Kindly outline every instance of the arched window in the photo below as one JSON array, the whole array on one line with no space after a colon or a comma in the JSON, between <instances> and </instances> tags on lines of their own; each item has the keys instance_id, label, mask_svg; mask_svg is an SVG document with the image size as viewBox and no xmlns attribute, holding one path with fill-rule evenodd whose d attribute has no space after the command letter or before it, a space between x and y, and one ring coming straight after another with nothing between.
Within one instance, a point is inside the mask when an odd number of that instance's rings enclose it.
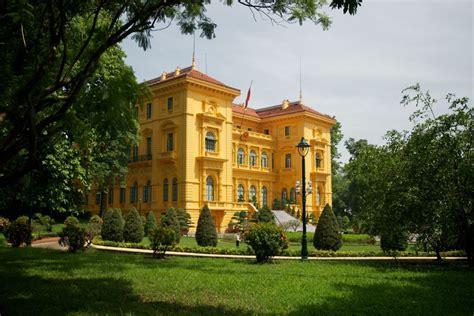
<instances>
[{"instance_id":1,"label":"arched window","mask_svg":"<svg viewBox=\"0 0 474 316\"><path fill-rule=\"evenodd\" d=\"M237 199L239 202L243 202L244 200L244 188L242 184L239 184L237 190Z\"/></svg>"},{"instance_id":2,"label":"arched window","mask_svg":"<svg viewBox=\"0 0 474 316\"><path fill-rule=\"evenodd\" d=\"M265 168L268 168L268 158L266 152L262 152L261 157L261 166Z\"/></svg>"},{"instance_id":3,"label":"arched window","mask_svg":"<svg viewBox=\"0 0 474 316\"><path fill-rule=\"evenodd\" d=\"M168 201L168 193L169 189L168 184L168 180L166 177L163 182L163 201Z\"/></svg>"},{"instance_id":4,"label":"arched window","mask_svg":"<svg viewBox=\"0 0 474 316\"><path fill-rule=\"evenodd\" d=\"M245 153L243 149L241 148L238 149L237 158L237 163L240 165L244 164L245 157Z\"/></svg>"},{"instance_id":5,"label":"arched window","mask_svg":"<svg viewBox=\"0 0 474 316\"><path fill-rule=\"evenodd\" d=\"M205 145L207 153L208 152L215 152L215 149L216 139L213 133L211 132L207 132L205 140Z\"/></svg>"},{"instance_id":6,"label":"arched window","mask_svg":"<svg viewBox=\"0 0 474 316\"><path fill-rule=\"evenodd\" d=\"M253 185L251 185L249 191L249 198L252 202L254 199L255 197L256 199L256 187Z\"/></svg>"},{"instance_id":7,"label":"arched window","mask_svg":"<svg viewBox=\"0 0 474 316\"><path fill-rule=\"evenodd\" d=\"M263 206L267 205L267 189L264 185L261 189L262 205Z\"/></svg>"},{"instance_id":8,"label":"arched window","mask_svg":"<svg viewBox=\"0 0 474 316\"><path fill-rule=\"evenodd\" d=\"M173 178L172 183L172 201L177 201L178 195L178 185L177 178Z\"/></svg>"},{"instance_id":9,"label":"arched window","mask_svg":"<svg viewBox=\"0 0 474 316\"><path fill-rule=\"evenodd\" d=\"M213 201L214 199L214 182L212 177L210 176L209 175L206 179L206 197L207 201Z\"/></svg>"},{"instance_id":10,"label":"arched window","mask_svg":"<svg viewBox=\"0 0 474 316\"><path fill-rule=\"evenodd\" d=\"M319 153L316 153L315 161L316 165L317 170L318 169L321 168L321 157Z\"/></svg>"},{"instance_id":11,"label":"arched window","mask_svg":"<svg viewBox=\"0 0 474 316\"><path fill-rule=\"evenodd\" d=\"M287 190L286 188L283 188L281 192L281 197L282 201L284 198L287 202L288 201L288 197Z\"/></svg>"},{"instance_id":12,"label":"arched window","mask_svg":"<svg viewBox=\"0 0 474 316\"><path fill-rule=\"evenodd\" d=\"M143 202L150 202L151 200L151 182L149 181L147 181L147 183L145 187L144 186L143 195Z\"/></svg>"},{"instance_id":13,"label":"arched window","mask_svg":"<svg viewBox=\"0 0 474 316\"><path fill-rule=\"evenodd\" d=\"M254 150L251 150L250 153L250 165L252 166L256 166L257 156Z\"/></svg>"},{"instance_id":14,"label":"arched window","mask_svg":"<svg viewBox=\"0 0 474 316\"><path fill-rule=\"evenodd\" d=\"M316 203L317 205L321 205L321 191L319 187L317 189L316 199Z\"/></svg>"},{"instance_id":15,"label":"arched window","mask_svg":"<svg viewBox=\"0 0 474 316\"><path fill-rule=\"evenodd\" d=\"M295 204L296 202L296 192L295 188L291 188L290 193L290 202L291 204Z\"/></svg>"}]
</instances>

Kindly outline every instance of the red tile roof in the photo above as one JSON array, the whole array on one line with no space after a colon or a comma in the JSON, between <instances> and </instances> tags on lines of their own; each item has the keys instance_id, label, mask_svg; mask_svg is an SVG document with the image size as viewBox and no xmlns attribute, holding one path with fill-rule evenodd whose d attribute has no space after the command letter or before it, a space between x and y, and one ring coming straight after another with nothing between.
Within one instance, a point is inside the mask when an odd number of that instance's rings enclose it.
<instances>
[{"instance_id":1,"label":"red tile roof","mask_svg":"<svg viewBox=\"0 0 474 316\"><path fill-rule=\"evenodd\" d=\"M169 81L176 78L188 77L201 80L210 83L218 85L240 91L241 90L226 85L223 83L193 68L191 66L181 69L180 68L180 72L177 76L175 71L170 72L166 73L166 78L161 80L161 76L146 81L147 85L152 85L157 83Z\"/></svg>"},{"instance_id":2,"label":"red tile roof","mask_svg":"<svg viewBox=\"0 0 474 316\"><path fill-rule=\"evenodd\" d=\"M286 115L301 112L307 111L314 114L327 117L332 119L330 115L323 114L303 104L299 101L294 102L289 102L287 109L283 109L281 104L269 107L259 109L255 109L247 108L245 112L245 115L263 119L272 117ZM233 104L233 112L240 114L244 114L244 110L242 106Z\"/></svg>"},{"instance_id":3,"label":"red tile roof","mask_svg":"<svg viewBox=\"0 0 474 316\"><path fill-rule=\"evenodd\" d=\"M256 118L260 118L255 109L247 108L245 111L243 106L235 104L233 104L232 107L232 111L235 113L242 114L246 114L244 115L254 117Z\"/></svg>"}]
</instances>

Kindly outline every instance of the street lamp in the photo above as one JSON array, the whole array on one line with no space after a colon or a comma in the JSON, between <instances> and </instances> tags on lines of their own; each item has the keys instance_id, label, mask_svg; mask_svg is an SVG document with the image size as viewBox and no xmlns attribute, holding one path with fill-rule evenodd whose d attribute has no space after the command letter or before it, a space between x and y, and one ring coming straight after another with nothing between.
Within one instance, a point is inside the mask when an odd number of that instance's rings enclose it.
<instances>
[{"instance_id":1,"label":"street lamp","mask_svg":"<svg viewBox=\"0 0 474 316\"><path fill-rule=\"evenodd\" d=\"M302 242L301 259L305 261L308 257L307 241L306 228L306 190L305 167L305 157L309 151L310 146L304 138L302 137L300 142L297 146L299 155L302 157L302 206L303 228Z\"/></svg>"}]
</instances>

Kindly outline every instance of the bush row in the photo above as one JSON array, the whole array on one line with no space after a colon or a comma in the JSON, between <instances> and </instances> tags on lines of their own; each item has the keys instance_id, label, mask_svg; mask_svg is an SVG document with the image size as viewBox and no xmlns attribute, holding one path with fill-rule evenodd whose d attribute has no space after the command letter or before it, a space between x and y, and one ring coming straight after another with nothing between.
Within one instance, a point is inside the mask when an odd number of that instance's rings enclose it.
<instances>
[{"instance_id":1,"label":"bush row","mask_svg":"<svg viewBox=\"0 0 474 316\"><path fill-rule=\"evenodd\" d=\"M198 246L192 247L188 247L177 245L168 249L170 251L181 252L215 254L234 255L255 255L254 251L249 247L235 248L202 247ZM309 257L369 257L388 256L381 251L377 252L364 251L360 252L354 251L335 251L309 250ZM151 250L151 245L146 245L134 243L117 242L105 241L97 238L92 242L96 245L134 249L146 249ZM409 251L404 252L399 252L396 256L401 257L430 256L434 253L422 252L417 253ZM465 256L465 252L456 250L457 251L450 251L441 253L443 257L461 257ZM281 256L288 256L299 257L301 254L300 250L295 250L285 249L281 254Z\"/></svg>"}]
</instances>

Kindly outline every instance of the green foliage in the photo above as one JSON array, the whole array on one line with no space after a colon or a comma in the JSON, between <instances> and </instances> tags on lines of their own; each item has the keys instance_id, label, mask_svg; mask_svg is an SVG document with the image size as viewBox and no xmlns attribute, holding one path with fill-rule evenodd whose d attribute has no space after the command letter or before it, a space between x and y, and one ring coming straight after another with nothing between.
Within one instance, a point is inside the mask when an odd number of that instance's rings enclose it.
<instances>
[{"instance_id":1,"label":"green foliage","mask_svg":"<svg viewBox=\"0 0 474 316\"><path fill-rule=\"evenodd\" d=\"M68 216L64 222L64 225L67 226L77 226L79 225L79 221L76 217L71 215L72 216Z\"/></svg>"},{"instance_id":2,"label":"green foliage","mask_svg":"<svg viewBox=\"0 0 474 316\"><path fill-rule=\"evenodd\" d=\"M24 242L27 246L31 245L32 239L32 228L29 224L29 218L25 216L19 217L8 226L5 231L8 242L14 247L20 247Z\"/></svg>"},{"instance_id":3,"label":"green foliage","mask_svg":"<svg viewBox=\"0 0 474 316\"><path fill-rule=\"evenodd\" d=\"M103 223L103 220L97 215L93 215L89 220L89 221L85 227L88 241L91 242L95 237L100 235Z\"/></svg>"},{"instance_id":4,"label":"green foliage","mask_svg":"<svg viewBox=\"0 0 474 316\"><path fill-rule=\"evenodd\" d=\"M176 211L180 229L180 236L183 236L188 234L190 226L191 228L192 226L191 215L184 210L186 209L181 208L177 208Z\"/></svg>"},{"instance_id":5,"label":"green foliage","mask_svg":"<svg viewBox=\"0 0 474 316\"><path fill-rule=\"evenodd\" d=\"M160 218L161 226L166 227L168 227L174 230L176 237L177 242L179 243L181 234L180 231L180 225L176 211L174 208L169 208L165 214L162 214Z\"/></svg>"},{"instance_id":6,"label":"green foliage","mask_svg":"<svg viewBox=\"0 0 474 316\"><path fill-rule=\"evenodd\" d=\"M256 221L260 223L266 222L271 223L275 223L275 219L274 215L268 206L264 205L256 214Z\"/></svg>"},{"instance_id":7,"label":"green foliage","mask_svg":"<svg viewBox=\"0 0 474 316\"><path fill-rule=\"evenodd\" d=\"M150 211L152 212L149 212L146 219L145 228L145 236L148 236L150 232L154 230L157 227L156 222L156 218L154 212Z\"/></svg>"},{"instance_id":8,"label":"green foliage","mask_svg":"<svg viewBox=\"0 0 474 316\"><path fill-rule=\"evenodd\" d=\"M338 151L338 150L337 146L344 136L341 131L342 127L341 123L338 120L335 125L332 126L330 130L331 144L331 170L333 177L337 174L338 174L341 168L341 163L337 160L340 159L341 155Z\"/></svg>"},{"instance_id":9,"label":"green foliage","mask_svg":"<svg viewBox=\"0 0 474 316\"><path fill-rule=\"evenodd\" d=\"M122 216L120 209L109 209L106 213L104 217L104 222L102 226L102 230L101 235L104 240L118 241L119 242L123 240L123 228L124 224Z\"/></svg>"},{"instance_id":10,"label":"green foliage","mask_svg":"<svg viewBox=\"0 0 474 316\"><path fill-rule=\"evenodd\" d=\"M275 210L280 210L281 208L281 201L277 199L274 199L272 208Z\"/></svg>"},{"instance_id":11,"label":"green foliage","mask_svg":"<svg viewBox=\"0 0 474 316\"><path fill-rule=\"evenodd\" d=\"M248 213L244 211L240 211L242 212L235 212L229 224L229 226L226 231L226 233L237 233L243 230L243 228L248 222Z\"/></svg>"},{"instance_id":12,"label":"green foliage","mask_svg":"<svg viewBox=\"0 0 474 316\"><path fill-rule=\"evenodd\" d=\"M407 242L408 238L407 233L399 230L395 230L391 232L387 232L381 235L380 245L382 250L387 253L393 251L405 251L407 247L408 243Z\"/></svg>"},{"instance_id":13,"label":"green foliage","mask_svg":"<svg viewBox=\"0 0 474 316\"><path fill-rule=\"evenodd\" d=\"M287 248L288 246L284 233L279 227L272 223L257 223L250 228L244 235L244 239L247 244L250 245L255 253L257 262L266 262L271 260L273 256L280 254L282 250Z\"/></svg>"},{"instance_id":14,"label":"green foliage","mask_svg":"<svg viewBox=\"0 0 474 316\"><path fill-rule=\"evenodd\" d=\"M175 231L172 227L165 227L161 226L152 230L149 235L150 242L151 248L153 251L153 257L164 258L166 251L177 243L178 236Z\"/></svg>"},{"instance_id":15,"label":"green foliage","mask_svg":"<svg viewBox=\"0 0 474 316\"><path fill-rule=\"evenodd\" d=\"M199 217L195 236L197 244L204 247L209 246L215 247L217 244L217 232L215 224L210 211L207 205L205 205L202 210Z\"/></svg>"},{"instance_id":16,"label":"green foliage","mask_svg":"<svg viewBox=\"0 0 474 316\"><path fill-rule=\"evenodd\" d=\"M313 242L315 249L327 250L331 250L335 251L342 247L342 239L341 235L339 231L339 227L335 216L330 206L327 204L324 208L322 213L319 219L314 236Z\"/></svg>"},{"instance_id":17,"label":"green foliage","mask_svg":"<svg viewBox=\"0 0 474 316\"><path fill-rule=\"evenodd\" d=\"M128 213L125 218L125 224L123 230L123 238L125 242L133 242L138 243L142 241L144 234L143 225L140 216L138 212L134 207Z\"/></svg>"},{"instance_id":18,"label":"green foliage","mask_svg":"<svg viewBox=\"0 0 474 316\"><path fill-rule=\"evenodd\" d=\"M10 223L10 221L6 218L0 216L0 233L3 233L6 229L7 227Z\"/></svg>"},{"instance_id":19,"label":"green foliage","mask_svg":"<svg viewBox=\"0 0 474 316\"><path fill-rule=\"evenodd\" d=\"M60 239L59 242L60 245L68 247L68 251L73 253L79 250L83 250L83 251L87 249L87 244L88 238L86 229L82 227L78 224L67 224L59 234Z\"/></svg>"}]
</instances>

